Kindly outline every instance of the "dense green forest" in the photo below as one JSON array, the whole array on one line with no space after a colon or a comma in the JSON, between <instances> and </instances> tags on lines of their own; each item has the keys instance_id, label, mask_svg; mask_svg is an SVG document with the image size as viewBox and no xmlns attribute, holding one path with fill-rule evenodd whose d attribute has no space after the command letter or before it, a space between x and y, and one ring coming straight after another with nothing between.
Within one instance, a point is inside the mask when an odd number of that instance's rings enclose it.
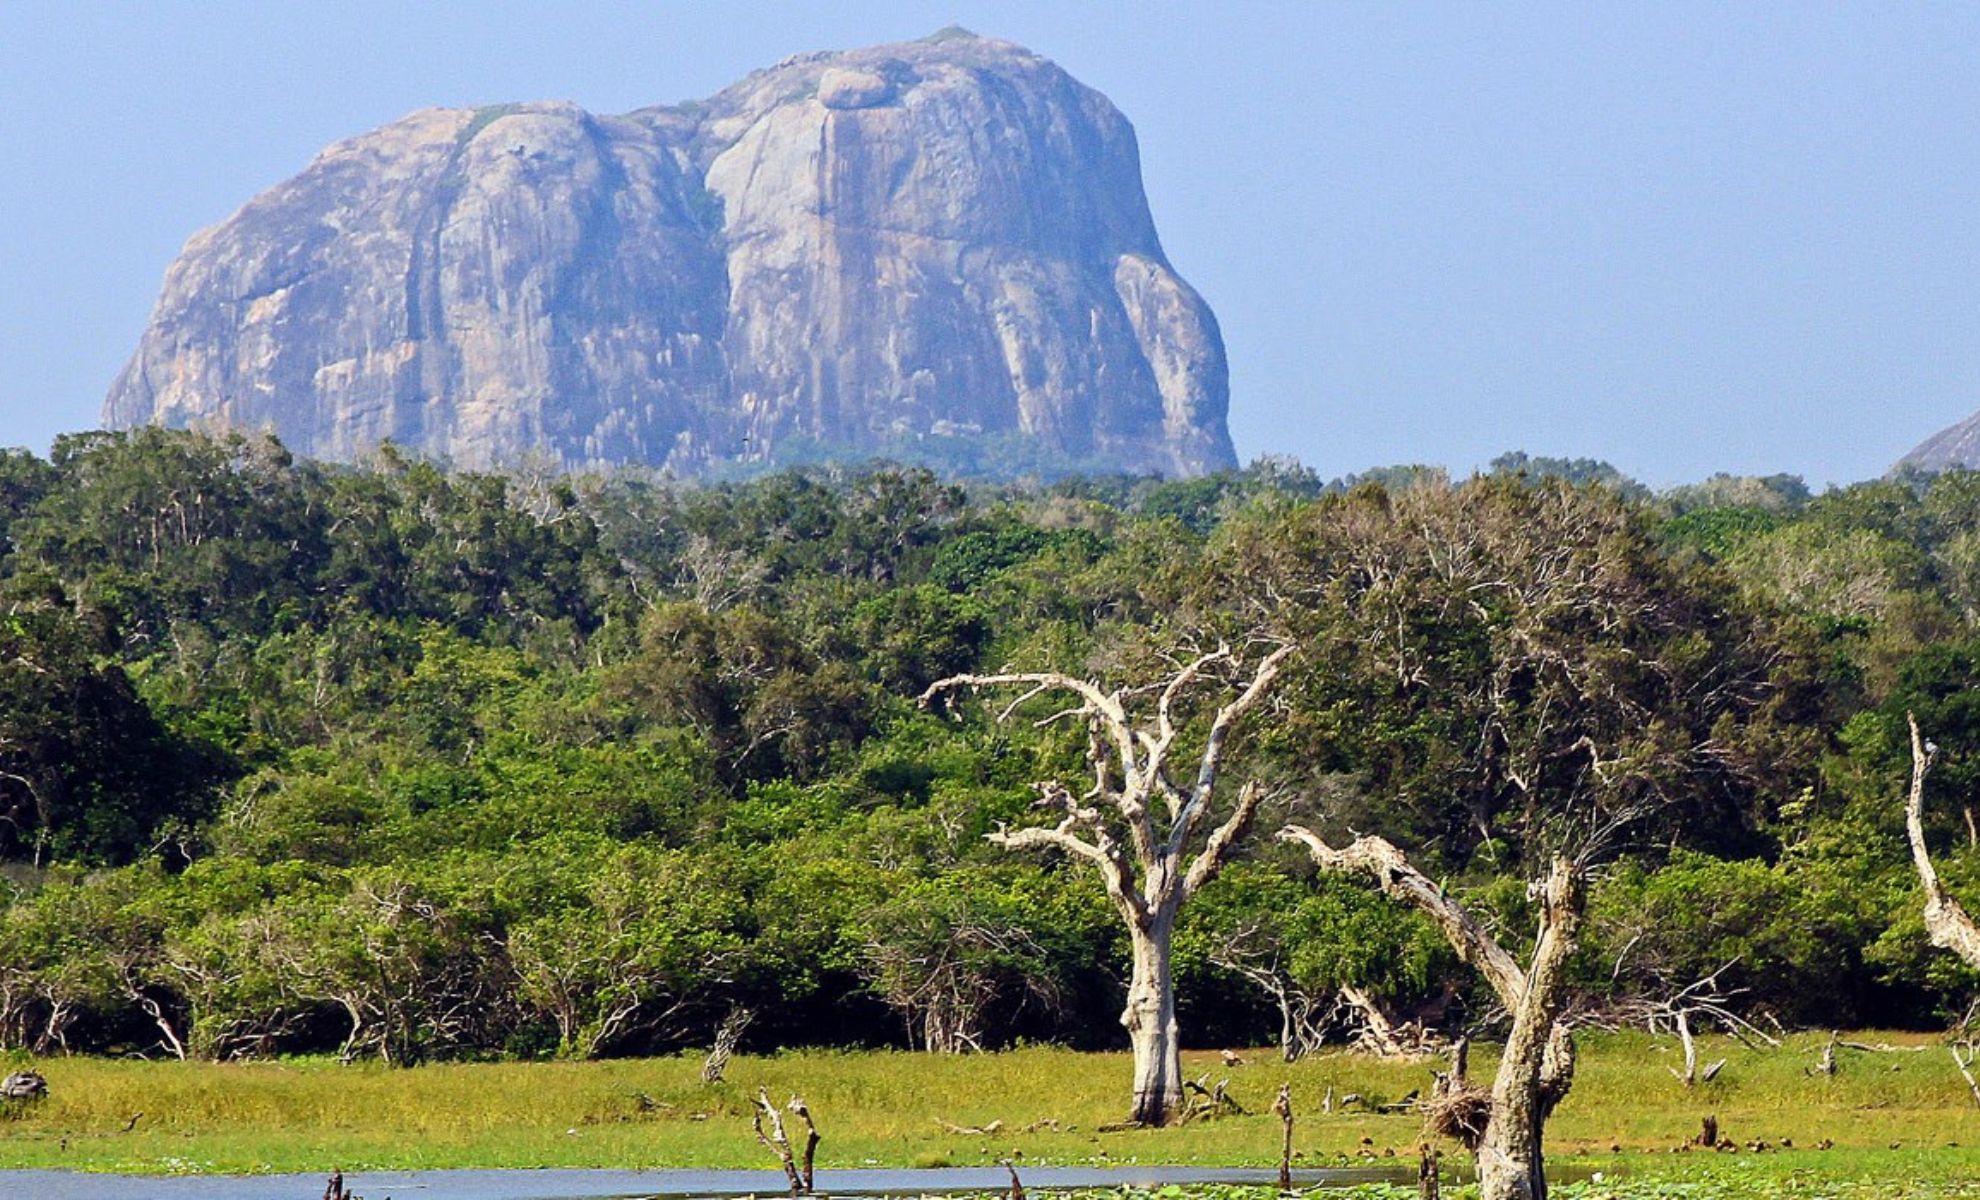
<instances>
[{"instance_id":1,"label":"dense green forest","mask_svg":"<svg viewBox=\"0 0 1980 1200\"><path fill-rule=\"evenodd\" d=\"M1241 731L1225 775L1269 788L1260 831L1183 915L1177 946L1184 1039L1201 1046L1323 1035L1342 984L1452 1030L1490 1018L1490 1002L1421 917L1271 841L1279 821L1389 836L1507 931L1531 921L1527 880L1598 811L1632 814L1606 834L1576 984L1589 1020L1714 973L1748 1019L1796 1025L1935 1025L1961 1017L1976 979L1925 941L1902 829L1909 710L1941 748L1930 814L1952 886L1980 885L1973 799L1980 733L1980 473L1882 480L1812 495L1794 477L1728 478L1654 494L1599 463L1507 457L1468 481L1413 467L1328 483L1284 461L1193 482L1091 477L1035 486L949 484L922 470L815 468L708 487L649 477L455 474L385 451L361 469L297 462L271 440L147 431L65 437L48 458L0 451L0 1047L219 1057L326 1051L407 1063L444 1056L620 1055L702 1046L731 1012L750 1012L744 1045L889 1044L956 1050L1039 1040L1119 1046L1124 936L1092 873L1053 855L988 845L997 824L1035 822L1033 783L1085 771L1085 734L966 698L923 708L921 692L951 673L1012 667L1132 683L1197 646L1265 637L1298 645L1270 712Z\"/></svg>"}]
</instances>

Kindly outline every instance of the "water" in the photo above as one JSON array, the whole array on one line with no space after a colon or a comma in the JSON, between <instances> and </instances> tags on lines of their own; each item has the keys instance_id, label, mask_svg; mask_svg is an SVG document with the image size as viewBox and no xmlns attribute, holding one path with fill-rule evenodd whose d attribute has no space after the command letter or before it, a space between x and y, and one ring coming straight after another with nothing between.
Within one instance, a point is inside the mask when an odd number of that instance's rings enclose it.
<instances>
[{"instance_id":1,"label":"water","mask_svg":"<svg viewBox=\"0 0 1980 1200\"><path fill-rule=\"evenodd\" d=\"M540 1170L450 1170L350 1173L345 1187L366 1200L629 1200L633 1198L780 1197L788 1191L784 1176L779 1171L666 1169L637 1171L625 1170L544 1169ZM0 1170L0 1200L317 1200L323 1193L326 1175L206 1176L162 1177ZM1007 1192L1010 1180L1002 1168L972 1168L820 1170L816 1179L819 1194L835 1196L892 1196L950 1192ZM1273 1184L1276 1170L1143 1166L1139 1167L1019 1169L1027 1189L1155 1187L1171 1184ZM1293 1171L1294 1183L1306 1187L1414 1179L1414 1167Z\"/></svg>"}]
</instances>

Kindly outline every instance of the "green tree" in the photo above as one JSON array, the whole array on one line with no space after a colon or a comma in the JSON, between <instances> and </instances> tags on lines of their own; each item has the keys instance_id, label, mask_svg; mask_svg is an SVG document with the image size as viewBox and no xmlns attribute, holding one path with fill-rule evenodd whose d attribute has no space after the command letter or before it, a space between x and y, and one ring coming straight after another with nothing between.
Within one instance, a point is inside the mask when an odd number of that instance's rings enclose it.
<instances>
[{"instance_id":1,"label":"green tree","mask_svg":"<svg viewBox=\"0 0 1980 1200\"><path fill-rule=\"evenodd\" d=\"M184 832L208 813L209 784L220 771L214 757L171 736L140 701L122 667L102 661L100 632L78 618L59 591L0 598L0 758L0 860L28 860L38 865L53 857L98 862L127 861L159 847L159 839Z\"/></svg>"},{"instance_id":2,"label":"green tree","mask_svg":"<svg viewBox=\"0 0 1980 1200\"><path fill-rule=\"evenodd\" d=\"M639 1034L665 1042L680 1037L707 1012L720 1013L750 975L752 918L735 864L717 855L565 840L541 847L522 870L530 877L527 910L508 930L506 945L522 1005L554 1024L560 1055L591 1059Z\"/></svg>"}]
</instances>

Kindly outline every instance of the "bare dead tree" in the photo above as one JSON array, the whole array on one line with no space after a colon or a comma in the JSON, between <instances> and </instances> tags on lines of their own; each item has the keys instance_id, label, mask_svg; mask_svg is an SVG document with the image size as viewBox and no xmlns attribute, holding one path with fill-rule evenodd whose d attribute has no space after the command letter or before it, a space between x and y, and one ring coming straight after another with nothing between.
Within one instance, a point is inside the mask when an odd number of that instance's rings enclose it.
<instances>
[{"instance_id":1,"label":"bare dead tree","mask_svg":"<svg viewBox=\"0 0 1980 1200\"><path fill-rule=\"evenodd\" d=\"M705 535L697 533L691 535L676 559L677 571L673 587L688 594L696 604L711 612L722 611L745 599L757 591L769 576L768 566L752 555L741 550L725 550Z\"/></svg>"},{"instance_id":2,"label":"bare dead tree","mask_svg":"<svg viewBox=\"0 0 1980 1200\"><path fill-rule=\"evenodd\" d=\"M787 1177L791 1195L794 1199L807 1189L797 1166L781 1113L769 1100L766 1088L759 1087L752 1114L753 1129L759 1142L777 1154ZM769 1121L769 1129L766 1134L765 1120Z\"/></svg>"},{"instance_id":3,"label":"bare dead tree","mask_svg":"<svg viewBox=\"0 0 1980 1200\"><path fill-rule=\"evenodd\" d=\"M1725 986L1724 977L1739 961L1733 958L1708 974L1659 994L1638 996L1602 1008L1594 1021L1606 1020L1616 1025L1641 1025L1651 1033L1677 1036L1684 1058L1684 1069L1667 1068L1687 1089L1701 1081L1710 1083L1729 1061L1723 1057L1700 1069L1696 1033L1700 1029L1714 1024L1748 1048L1779 1047L1780 1039L1753 1024L1737 1011L1737 1001L1746 989Z\"/></svg>"},{"instance_id":4,"label":"bare dead tree","mask_svg":"<svg viewBox=\"0 0 1980 1200\"><path fill-rule=\"evenodd\" d=\"M1339 998L1350 1017L1350 1023L1358 1027L1351 1044L1364 1052L1389 1059L1415 1059L1440 1052L1440 1040L1422 1021L1413 1019L1396 1020L1367 989L1344 983L1338 989Z\"/></svg>"},{"instance_id":5,"label":"bare dead tree","mask_svg":"<svg viewBox=\"0 0 1980 1200\"><path fill-rule=\"evenodd\" d=\"M821 1139L819 1132L808 1107L800 1096L794 1094L786 1106L805 1123L807 1135L802 1155L801 1172L804 1193L808 1195L814 1193L814 1171L815 1151Z\"/></svg>"},{"instance_id":6,"label":"bare dead tree","mask_svg":"<svg viewBox=\"0 0 1980 1200\"><path fill-rule=\"evenodd\" d=\"M722 1080L728 1064L739 1044L742 1035L754 1019L754 1011L740 1004L733 1004L717 1028L712 1046L704 1061L700 1075L704 1083L716 1083Z\"/></svg>"},{"instance_id":7,"label":"bare dead tree","mask_svg":"<svg viewBox=\"0 0 1980 1200\"><path fill-rule=\"evenodd\" d=\"M1030 931L961 897L941 912L893 909L894 920L875 923L863 947L858 971L885 1003L902 1017L910 1045L933 1053L981 1052L986 1014L1000 1002L1015 996L1019 1003L1034 1001L1048 1010L1062 1007L1066 997L1057 979L1041 967L1046 957Z\"/></svg>"},{"instance_id":8,"label":"bare dead tree","mask_svg":"<svg viewBox=\"0 0 1980 1200\"><path fill-rule=\"evenodd\" d=\"M1087 726L1093 785L1079 796L1057 781L1041 783L1039 807L1059 813L1058 823L1047 827L999 828L989 839L1005 848L1046 847L1069 853L1094 865L1129 933L1134 959L1123 1022L1136 1059L1132 1123L1157 1126L1172 1122L1181 1107L1183 1090L1171 949L1176 916L1182 904L1218 874L1235 844L1247 834L1264 795L1261 786L1249 781L1237 793L1221 823L1207 829L1218 798L1217 783L1229 740L1242 719L1266 698L1294 646L1282 643L1259 660L1248 683L1211 718L1191 777L1178 781L1171 773L1171 758L1183 734L1181 707L1197 685L1216 679L1212 671L1237 665L1238 655L1228 644L1192 659L1155 686L1113 689L1057 672L960 675L937 681L922 696L924 706L954 690L1022 686L1028 688L999 717L1006 720L1025 700L1044 694L1069 694L1073 704L1041 723L1076 718Z\"/></svg>"},{"instance_id":9,"label":"bare dead tree","mask_svg":"<svg viewBox=\"0 0 1980 1200\"><path fill-rule=\"evenodd\" d=\"M1670 1067L1671 1072L1687 1088L1694 1087L1699 1079L1696 1043L1690 1027L1689 1009L1679 1008L1676 1014L1674 1024L1684 1054L1684 1068L1682 1072ZM1726 1065L1727 1059L1721 1057L1705 1069L1703 1079L1709 1083Z\"/></svg>"},{"instance_id":10,"label":"bare dead tree","mask_svg":"<svg viewBox=\"0 0 1980 1200\"><path fill-rule=\"evenodd\" d=\"M1906 828L1914 865L1925 894L1924 921L1929 939L1935 946L1951 950L1970 966L1980 968L1980 928L1944 887L1930 858L1923 830L1923 796L1925 783L1936 756L1936 748L1922 738L1914 714L1907 713L1912 753L1912 774L1906 809Z\"/></svg>"},{"instance_id":11,"label":"bare dead tree","mask_svg":"<svg viewBox=\"0 0 1980 1200\"><path fill-rule=\"evenodd\" d=\"M1924 786L1938 749L1922 737L1914 713L1906 713L1912 752L1912 773L1906 808L1907 835L1915 868L1925 894L1924 921L1929 940L1937 947L1951 950L1969 965L1980 969L1980 927L1943 885L1931 860L1923 829L1923 800ZM1969 1038L1962 1057L1960 1044L1950 1047L1954 1062L1980 1105L1980 1086L1972 1072L1975 1050ZM1970 808L1967 816L1970 832L1972 820Z\"/></svg>"},{"instance_id":12,"label":"bare dead tree","mask_svg":"<svg viewBox=\"0 0 1980 1200\"><path fill-rule=\"evenodd\" d=\"M1540 905L1540 927L1530 962L1525 966L1435 882L1412 865L1395 845L1377 836L1362 836L1338 850L1304 827L1293 825L1280 830L1281 839L1303 844L1321 869L1364 875L1392 897L1414 905L1437 925L1460 958L1483 976L1511 1018L1511 1028L1490 1092L1473 1088L1457 1066L1432 1112L1434 1126L1456 1137L1476 1154L1481 1200L1544 1200L1547 1184L1541 1167L1544 1123L1571 1086L1575 1059L1567 1012L1566 964L1575 948L1586 895L1586 869L1581 863L1556 856L1546 879L1531 888Z\"/></svg>"}]
</instances>

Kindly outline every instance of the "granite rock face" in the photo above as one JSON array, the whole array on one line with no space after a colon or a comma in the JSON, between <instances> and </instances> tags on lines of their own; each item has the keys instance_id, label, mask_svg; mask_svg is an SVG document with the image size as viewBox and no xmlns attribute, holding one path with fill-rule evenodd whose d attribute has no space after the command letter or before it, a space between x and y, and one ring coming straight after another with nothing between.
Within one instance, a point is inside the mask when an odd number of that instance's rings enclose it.
<instances>
[{"instance_id":1,"label":"granite rock face","mask_svg":"<svg viewBox=\"0 0 1980 1200\"><path fill-rule=\"evenodd\" d=\"M1904 456L1896 465L1898 469L1910 468L1931 472L1957 468L1980 469L1980 412L1933 435Z\"/></svg>"},{"instance_id":2,"label":"granite rock face","mask_svg":"<svg viewBox=\"0 0 1980 1200\"><path fill-rule=\"evenodd\" d=\"M1108 101L1048 61L1009 43L949 31L920 42L799 56L750 76L706 102L600 117L563 102L427 110L324 150L305 171L191 240L169 271L149 329L104 405L108 425L215 423L273 430L303 455L349 460L385 439L469 466L545 454L573 468L642 463L688 472L822 448L853 455L941 438L1026 435L1063 460L1189 476L1233 465L1223 344L1210 309L1165 261L1143 194L1133 129Z\"/></svg>"}]
</instances>

